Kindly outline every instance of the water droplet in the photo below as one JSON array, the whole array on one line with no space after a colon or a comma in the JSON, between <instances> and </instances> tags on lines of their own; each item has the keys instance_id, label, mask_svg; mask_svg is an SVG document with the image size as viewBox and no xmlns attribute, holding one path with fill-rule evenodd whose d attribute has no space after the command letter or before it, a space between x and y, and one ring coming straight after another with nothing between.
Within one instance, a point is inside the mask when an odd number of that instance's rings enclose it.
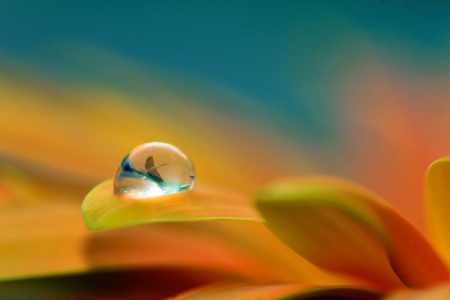
<instances>
[{"instance_id":1,"label":"water droplet","mask_svg":"<svg viewBox=\"0 0 450 300\"><path fill-rule=\"evenodd\" d=\"M130 153L125 156L120 165L115 177L114 186L114 194L122 198L139 199L186 191L192 188L195 180L195 174L194 167L189 157L176 147L172 145L164 143L147 143L134 148Z\"/></svg>"}]
</instances>

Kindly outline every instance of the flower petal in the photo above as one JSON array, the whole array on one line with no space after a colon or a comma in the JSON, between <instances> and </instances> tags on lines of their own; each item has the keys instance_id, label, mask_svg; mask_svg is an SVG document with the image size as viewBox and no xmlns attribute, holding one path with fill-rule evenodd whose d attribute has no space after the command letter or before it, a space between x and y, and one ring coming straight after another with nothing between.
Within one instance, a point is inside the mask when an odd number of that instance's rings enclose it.
<instances>
[{"instance_id":1,"label":"flower petal","mask_svg":"<svg viewBox=\"0 0 450 300\"><path fill-rule=\"evenodd\" d=\"M450 157L446 157L438 160L431 164L427 171L426 180L427 209L430 234L433 241L442 255L449 264L450 262L450 220L449 216L450 212Z\"/></svg>"},{"instance_id":2,"label":"flower petal","mask_svg":"<svg viewBox=\"0 0 450 300\"><path fill-rule=\"evenodd\" d=\"M147 223L225 219L260 221L262 220L252 203L246 198L240 195L233 194L229 192L196 188L190 191L137 200L128 200L120 198L114 195L113 190L113 180L106 180L95 187L85 198L82 205L82 211L87 227L92 230L96 230Z\"/></svg>"},{"instance_id":3,"label":"flower petal","mask_svg":"<svg viewBox=\"0 0 450 300\"><path fill-rule=\"evenodd\" d=\"M98 272L65 276L28 279L4 282L1 282L0 299L61 299L82 300L105 299L112 300L116 299L151 300L158 300L173 296L188 289L213 282L217 279L217 275L204 272L196 272L184 270L138 270Z\"/></svg>"},{"instance_id":4,"label":"flower petal","mask_svg":"<svg viewBox=\"0 0 450 300\"><path fill-rule=\"evenodd\" d=\"M360 187L342 180L319 177L287 181L270 187L260 193L257 198L257 206L272 231L298 253L320 267L358 276L375 283L381 288L401 287L401 281L409 287L423 287L450 279L448 270L429 244L416 228L397 212L375 195Z\"/></svg>"},{"instance_id":5,"label":"flower petal","mask_svg":"<svg viewBox=\"0 0 450 300\"><path fill-rule=\"evenodd\" d=\"M226 300L230 299L243 300L266 299L278 299L284 296L297 292L308 287L298 284L287 284L271 285L227 284L228 285L213 286L215 285L197 288L183 293L168 300L205 300L209 299L214 300Z\"/></svg>"},{"instance_id":6,"label":"flower petal","mask_svg":"<svg viewBox=\"0 0 450 300\"><path fill-rule=\"evenodd\" d=\"M25 181L18 180L17 176L4 177L7 187L16 186L18 190L29 187L32 193L9 194L0 205L0 281L24 278L88 272L104 269L157 268L219 271L230 276L271 282L301 282L319 285L361 284L360 281L340 277L320 269L301 257L272 234L262 222L228 220L220 221L156 223L94 232L87 230L80 212L80 198L87 192L70 181L55 182L51 179L37 181L31 176Z\"/></svg>"},{"instance_id":7,"label":"flower petal","mask_svg":"<svg viewBox=\"0 0 450 300\"><path fill-rule=\"evenodd\" d=\"M435 300L450 299L450 285L441 285L427 289L423 290L404 290L395 292L382 299L385 300Z\"/></svg>"},{"instance_id":8,"label":"flower petal","mask_svg":"<svg viewBox=\"0 0 450 300\"><path fill-rule=\"evenodd\" d=\"M297 284L263 285L257 285L232 284L228 285L207 287L201 287L184 293L170 300L222 300L234 299L243 300L266 299L283 299L287 300L314 299L320 300L321 299L338 299L357 300L361 299L370 300L376 300L381 297L381 293L372 290L344 287L332 287L312 288L309 286Z\"/></svg>"},{"instance_id":9,"label":"flower petal","mask_svg":"<svg viewBox=\"0 0 450 300\"><path fill-rule=\"evenodd\" d=\"M39 205L10 207L0 210L0 281L50 275L87 272L100 269L161 268L183 268L187 269L219 271L233 277L272 282L301 282L320 285L358 284L358 281L338 277L321 270L301 257L280 241L261 222L233 221L217 221L170 223L159 223L93 232L87 231L79 211L79 202L64 202L62 198L58 201Z\"/></svg>"}]
</instances>

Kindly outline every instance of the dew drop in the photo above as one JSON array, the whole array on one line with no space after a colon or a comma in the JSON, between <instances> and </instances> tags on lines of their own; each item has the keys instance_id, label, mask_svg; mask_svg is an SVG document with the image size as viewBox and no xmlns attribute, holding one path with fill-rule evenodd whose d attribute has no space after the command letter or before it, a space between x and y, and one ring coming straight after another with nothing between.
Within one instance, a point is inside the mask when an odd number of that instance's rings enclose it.
<instances>
[{"instance_id":1,"label":"dew drop","mask_svg":"<svg viewBox=\"0 0 450 300\"><path fill-rule=\"evenodd\" d=\"M192 188L195 180L195 173L193 164L187 155L173 145L162 143L146 143L135 148L125 156L120 165L115 177L114 186L114 191L115 195L123 198L136 199L146 198L186 191Z\"/></svg>"}]
</instances>

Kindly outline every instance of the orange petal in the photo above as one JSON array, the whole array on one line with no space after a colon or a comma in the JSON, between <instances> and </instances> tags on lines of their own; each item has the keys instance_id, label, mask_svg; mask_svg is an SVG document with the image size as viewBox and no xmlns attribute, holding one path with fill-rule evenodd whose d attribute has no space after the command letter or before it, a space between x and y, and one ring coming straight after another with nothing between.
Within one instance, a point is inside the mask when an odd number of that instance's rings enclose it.
<instances>
[{"instance_id":1,"label":"orange petal","mask_svg":"<svg viewBox=\"0 0 450 300\"><path fill-rule=\"evenodd\" d=\"M442 255L449 264L450 262L450 180L450 156L436 161L432 164L430 166L427 172L426 179L427 210L430 235L433 241Z\"/></svg>"},{"instance_id":2,"label":"orange petal","mask_svg":"<svg viewBox=\"0 0 450 300\"><path fill-rule=\"evenodd\" d=\"M297 284L264 285L227 284L229 285L214 286L214 285L199 288L185 292L168 300L205 300L209 299L214 300L226 300L230 299L243 300L266 299L278 299L281 297L297 292L306 288L307 287Z\"/></svg>"},{"instance_id":3,"label":"orange petal","mask_svg":"<svg viewBox=\"0 0 450 300\"><path fill-rule=\"evenodd\" d=\"M450 285L441 285L427 289L423 290L405 290L396 292L389 295L382 300L439 300L450 299Z\"/></svg>"},{"instance_id":4,"label":"orange petal","mask_svg":"<svg viewBox=\"0 0 450 300\"><path fill-rule=\"evenodd\" d=\"M402 286L401 282L410 287L423 287L450 279L448 270L430 245L415 227L386 203L375 195L360 187L342 180L327 178L309 178L288 181L271 186L258 195L257 205L269 228L295 251L318 266L364 278L381 288L388 289Z\"/></svg>"},{"instance_id":5,"label":"orange petal","mask_svg":"<svg viewBox=\"0 0 450 300\"><path fill-rule=\"evenodd\" d=\"M201 287L184 293L170 300L225 300L232 299L243 300L266 299L290 299L294 300L307 299L338 299L357 300L361 299L370 300L376 300L380 298L381 294L371 290L346 287L334 287L312 288L308 286L296 284L270 285L259 285L232 284L228 285L207 287Z\"/></svg>"}]
</instances>

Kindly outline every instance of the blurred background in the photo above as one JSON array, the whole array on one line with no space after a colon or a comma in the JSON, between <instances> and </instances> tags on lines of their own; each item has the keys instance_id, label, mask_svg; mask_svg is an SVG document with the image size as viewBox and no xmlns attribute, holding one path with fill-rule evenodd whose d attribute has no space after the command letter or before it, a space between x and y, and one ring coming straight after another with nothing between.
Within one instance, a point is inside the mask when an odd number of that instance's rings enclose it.
<instances>
[{"instance_id":1,"label":"blurred background","mask_svg":"<svg viewBox=\"0 0 450 300\"><path fill-rule=\"evenodd\" d=\"M444 1L85 1L0 1L0 202L33 201L36 194L49 199L57 189L74 201L81 201L86 193L101 180L113 177L122 157L138 144L155 141L172 143L188 154L196 166L197 184L215 186L249 193L270 182L289 176L322 174L342 177L356 182L380 194L420 228L424 230L423 199L423 178L427 167L433 160L450 154L450 5Z\"/></svg>"}]
</instances>

